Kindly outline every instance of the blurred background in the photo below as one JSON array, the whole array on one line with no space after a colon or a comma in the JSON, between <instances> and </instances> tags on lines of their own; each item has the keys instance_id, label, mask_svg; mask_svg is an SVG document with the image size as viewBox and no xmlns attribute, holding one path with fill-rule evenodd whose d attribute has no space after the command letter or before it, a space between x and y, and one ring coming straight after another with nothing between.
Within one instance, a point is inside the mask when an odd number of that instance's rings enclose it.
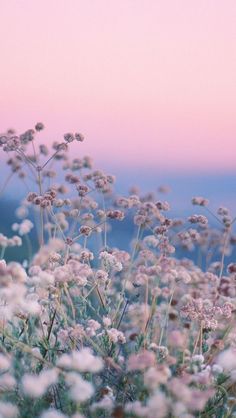
<instances>
[{"instance_id":1,"label":"blurred background","mask_svg":"<svg viewBox=\"0 0 236 418\"><path fill-rule=\"evenodd\" d=\"M142 191L156 190L161 185L168 185L171 189L168 199L177 215L186 214L190 209L191 196L202 195L209 198L213 210L222 205L228 206L236 215L236 180L235 171L236 131L236 0L197 0L119 0L42 0L36 3L29 0L1 0L0 49L1 54L0 77L0 133L12 127L20 133L34 126L36 122L42 121L46 128L39 136L46 143L61 140L65 132L78 131L83 133L86 140L72 146L73 157L89 155L95 160L95 166L116 175L118 193L126 193L131 185L138 185ZM18 199L22 193L14 179L9 184L0 202L2 228L7 227L4 218L8 219L13 198ZM0 154L1 185L7 174Z\"/></svg>"}]
</instances>

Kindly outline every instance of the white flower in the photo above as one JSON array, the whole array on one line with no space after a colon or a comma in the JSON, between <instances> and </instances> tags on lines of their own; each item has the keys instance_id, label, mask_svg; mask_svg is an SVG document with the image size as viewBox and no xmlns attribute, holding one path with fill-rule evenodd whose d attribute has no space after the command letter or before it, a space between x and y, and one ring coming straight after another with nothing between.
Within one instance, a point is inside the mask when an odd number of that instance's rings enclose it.
<instances>
[{"instance_id":1,"label":"white flower","mask_svg":"<svg viewBox=\"0 0 236 418\"><path fill-rule=\"evenodd\" d=\"M95 411L97 409L111 410L113 408L114 404L113 399L108 396L104 396L100 401L92 404L91 407L91 411Z\"/></svg>"},{"instance_id":2,"label":"white flower","mask_svg":"<svg viewBox=\"0 0 236 418\"><path fill-rule=\"evenodd\" d=\"M79 374L75 373L68 373L65 379L69 387L70 385L70 395L71 399L77 402L84 402L86 401L93 395L94 391L93 385L89 382L84 380Z\"/></svg>"},{"instance_id":3,"label":"white flower","mask_svg":"<svg viewBox=\"0 0 236 418\"><path fill-rule=\"evenodd\" d=\"M5 373L0 376L0 392L5 391L10 391L14 389L16 385L16 381L14 377L9 373Z\"/></svg>"},{"instance_id":4,"label":"white flower","mask_svg":"<svg viewBox=\"0 0 236 418\"><path fill-rule=\"evenodd\" d=\"M14 231L18 231L19 235L23 236L24 235L29 233L33 227L34 226L32 222L28 219L24 219L20 224L16 223L15 222L12 226L12 230Z\"/></svg>"},{"instance_id":5,"label":"white flower","mask_svg":"<svg viewBox=\"0 0 236 418\"><path fill-rule=\"evenodd\" d=\"M10 368L11 364L10 359L6 356L0 353L0 369L1 371L8 370Z\"/></svg>"},{"instance_id":6,"label":"white flower","mask_svg":"<svg viewBox=\"0 0 236 418\"><path fill-rule=\"evenodd\" d=\"M112 322L110 318L108 317L103 317L103 323L105 327L109 327L110 326Z\"/></svg>"},{"instance_id":7,"label":"white flower","mask_svg":"<svg viewBox=\"0 0 236 418\"><path fill-rule=\"evenodd\" d=\"M217 376L217 375L222 373L223 371L223 370L222 366L218 365L219 364L214 364L212 367L212 373Z\"/></svg>"},{"instance_id":8,"label":"white flower","mask_svg":"<svg viewBox=\"0 0 236 418\"><path fill-rule=\"evenodd\" d=\"M203 364L204 362L204 356L202 355L194 355L192 358L192 362L195 363Z\"/></svg>"},{"instance_id":9,"label":"white flower","mask_svg":"<svg viewBox=\"0 0 236 418\"><path fill-rule=\"evenodd\" d=\"M120 331L114 328L112 328L108 330L107 329L107 333L110 340L111 341L114 343L120 342L120 343L124 344L126 341L126 339L123 333L123 332Z\"/></svg>"},{"instance_id":10,"label":"white flower","mask_svg":"<svg viewBox=\"0 0 236 418\"><path fill-rule=\"evenodd\" d=\"M71 416L73 417L70 418L85 418L85 416L80 414L81 413L77 413Z\"/></svg>"},{"instance_id":11,"label":"white flower","mask_svg":"<svg viewBox=\"0 0 236 418\"><path fill-rule=\"evenodd\" d=\"M22 383L24 392L28 395L34 398L41 397L46 391L49 386L56 383L58 378L58 371L55 369L51 369L49 370L43 370L39 375L35 375L25 374L22 379Z\"/></svg>"},{"instance_id":12,"label":"white flower","mask_svg":"<svg viewBox=\"0 0 236 418\"><path fill-rule=\"evenodd\" d=\"M224 370L229 371L236 369L236 350L232 348L228 348L230 349L226 350L219 354L217 361L217 364L223 367Z\"/></svg>"},{"instance_id":13,"label":"white flower","mask_svg":"<svg viewBox=\"0 0 236 418\"><path fill-rule=\"evenodd\" d=\"M0 271L5 271L7 266L6 261L3 259L1 259L0 262Z\"/></svg>"},{"instance_id":14,"label":"white flower","mask_svg":"<svg viewBox=\"0 0 236 418\"><path fill-rule=\"evenodd\" d=\"M18 416L18 409L16 406L9 402L4 402L0 401L0 417L3 418L17 418Z\"/></svg>"},{"instance_id":15,"label":"white flower","mask_svg":"<svg viewBox=\"0 0 236 418\"><path fill-rule=\"evenodd\" d=\"M97 357L94 356L92 352L89 348L84 348L79 351L72 351L71 354L64 354L59 358L58 363L57 361L58 366L72 369L82 372L90 372L95 373L100 371L103 367L103 362L101 358Z\"/></svg>"},{"instance_id":16,"label":"white flower","mask_svg":"<svg viewBox=\"0 0 236 418\"><path fill-rule=\"evenodd\" d=\"M100 258L106 271L107 270L108 271L112 269L116 271L121 271L122 269L122 264L120 261L119 262L115 256L111 254L106 251L102 251L99 256L99 260Z\"/></svg>"},{"instance_id":17,"label":"white flower","mask_svg":"<svg viewBox=\"0 0 236 418\"><path fill-rule=\"evenodd\" d=\"M159 243L159 240L153 235L150 235L146 236L143 240L145 244L149 247L151 247L156 248Z\"/></svg>"},{"instance_id":18,"label":"white flower","mask_svg":"<svg viewBox=\"0 0 236 418\"><path fill-rule=\"evenodd\" d=\"M59 411L54 409L49 409L51 410L44 411L40 416L40 418L68 418L68 416L64 414Z\"/></svg>"}]
</instances>

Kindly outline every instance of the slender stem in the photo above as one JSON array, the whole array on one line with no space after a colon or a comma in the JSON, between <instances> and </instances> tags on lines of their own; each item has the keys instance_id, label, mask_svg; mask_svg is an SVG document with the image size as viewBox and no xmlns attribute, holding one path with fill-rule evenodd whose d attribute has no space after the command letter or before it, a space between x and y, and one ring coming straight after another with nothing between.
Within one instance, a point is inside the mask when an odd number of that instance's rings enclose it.
<instances>
[{"instance_id":1,"label":"slender stem","mask_svg":"<svg viewBox=\"0 0 236 418\"><path fill-rule=\"evenodd\" d=\"M200 329L197 335L193 350L192 356L195 354L199 340L201 332L201 329Z\"/></svg>"},{"instance_id":2,"label":"slender stem","mask_svg":"<svg viewBox=\"0 0 236 418\"><path fill-rule=\"evenodd\" d=\"M203 329L202 322L201 320L200 327L200 344L199 351L202 356L202 351L203 337Z\"/></svg>"},{"instance_id":3,"label":"slender stem","mask_svg":"<svg viewBox=\"0 0 236 418\"><path fill-rule=\"evenodd\" d=\"M224 242L223 247L221 261L219 277L221 279L223 274L224 268L225 253L228 239L231 231L231 228L228 228L225 232Z\"/></svg>"},{"instance_id":4,"label":"slender stem","mask_svg":"<svg viewBox=\"0 0 236 418\"><path fill-rule=\"evenodd\" d=\"M122 313L120 319L116 328L119 329L122 321L124 317L126 311L129 303L129 300L127 299Z\"/></svg>"},{"instance_id":5,"label":"slender stem","mask_svg":"<svg viewBox=\"0 0 236 418\"><path fill-rule=\"evenodd\" d=\"M204 206L204 208L210 215L211 213L211 217L212 215L222 226L222 221L219 219L221 218L219 218L206 206Z\"/></svg>"},{"instance_id":6,"label":"slender stem","mask_svg":"<svg viewBox=\"0 0 236 418\"><path fill-rule=\"evenodd\" d=\"M106 251L107 248L107 217L106 212L105 201L104 194L102 194L103 206L103 210L105 214L104 229L104 245Z\"/></svg>"},{"instance_id":7,"label":"slender stem","mask_svg":"<svg viewBox=\"0 0 236 418\"><path fill-rule=\"evenodd\" d=\"M49 206L48 208L49 212L53 218L55 223L55 224L60 231L64 240L66 239L66 237L58 222L56 217L53 211L52 206Z\"/></svg>"},{"instance_id":8,"label":"slender stem","mask_svg":"<svg viewBox=\"0 0 236 418\"><path fill-rule=\"evenodd\" d=\"M32 259L32 255L33 253L32 251L32 247L30 239L28 235L29 234L25 234L25 238L27 246L28 251L28 255L29 265Z\"/></svg>"},{"instance_id":9,"label":"slender stem","mask_svg":"<svg viewBox=\"0 0 236 418\"><path fill-rule=\"evenodd\" d=\"M37 157L34 143L34 139L33 138L32 143L33 150L35 161L36 163L37 161Z\"/></svg>"},{"instance_id":10,"label":"slender stem","mask_svg":"<svg viewBox=\"0 0 236 418\"><path fill-rule=\"evenodd\" d=\"M98 227L104 224L105 221L104 221L100 223L91 228L91 231L89 232L91 232L97 228ZM80 233L82 234L80 234L73 238L73 242L74 242L84 235L85 234Z\"/></svg>"},{"instance_id":11,"label":"slender stem","mask_svg":"<svg viewBox=\"0 0 236 418\"><path fill-rule=\"evenodd\" d=\"M124 298L125 293L126 285L131 273L135 257L140 235L142 225L139 225L136 238L134 247L133 249L129 267L128 271L124 280L122 288L121 293L120 299L118 303L117 309L115 313L113 318L113 322L114 322L119 312L122 302Z\"/></svg>"},{"instance_id":12,"label":"slender stem","mask_svg":"<svg viewBox=\"0 0 236 418\"><path fill-rule=\"evenodd\" d=\"M167 333L168 329L168 323L169 313L170 309L174 294L175 290L175 285L171 294L167 309L165 317L165 320L164 325L161 330L161 333L159 341L159 346L161 345L164 334L165 329Z\"/></svg>"},{"instance_id":13,"label":"slender stem","mask_svg":"<svg viewBox=\"0 0 236 418\"><path fill-rule=\"evenodd\" d=\"M1 189L0 190L0 197L1 197L5 190L8 184L15 173L16 172L11 172L8 176L3 184Z\"/></svg>"},{"instance_id":14,"label":"slender stem","mask_svg":"<svg viewBox=\"0 0 236 418\"><path fill-rule=\"evenodd\" d=\"M61 151L60 147L53 155L52 153L52 156L46 161L42 167L43 170L49 162L53 159L54 159L54 157Z\"/></svg>"},{"instance_id":15,"label":"slender stem","mask_svg":"<svg viewBox=\"0 0 236 418\"><path fill-rule=\"evenodd\" d=\"M36 167L32 160L25 155L25 154L21 149L17 149L16 152L22 157L23 157L26 162L35 169L36 169Z\"/></svg>"},{"instance_id":16,"label":"slender stem","mask_svg":"<svg viewBox=\"0 0 236 418\"><path fill-rule=\"evenodd\" d=\"M44 224L43 209L40 204L40 246L43 246L44 244ZM39 190L41 197L43 194L42 187L42 183L41 170L38 170L38 178Z\"/></svg>"},{"instance_id":17,"label":"slender stem","mask_svg":"<svg viewBox=\"0 0 236 418\"><path fill-rule=\"evenodd\" d=\"M2 247L0 256L0 260L4 258L5 250L6 252L6 247Z\"/></svg>"},{"instance_id":18,"label":"slender stem","mask_svg":"<svg viewBox=\"0 0 236 418\"><path fill-rule=\"evenodd\" d=\"M149 288L149 282L148 277L147 277L145 289L145 310L144 321L143 332L145 332L146 325L148 320L149 315L148 310L148 304Z\"/></svg>"}]
</instances>

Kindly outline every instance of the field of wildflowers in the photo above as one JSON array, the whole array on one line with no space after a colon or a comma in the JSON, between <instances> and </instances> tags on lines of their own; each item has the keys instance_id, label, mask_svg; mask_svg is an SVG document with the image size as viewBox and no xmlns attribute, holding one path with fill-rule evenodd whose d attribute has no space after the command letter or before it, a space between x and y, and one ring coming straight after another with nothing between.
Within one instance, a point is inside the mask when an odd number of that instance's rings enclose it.
<instances>
[{"instance_id":1,"label":"field of wildflowers","mask_svg":"<svg viewBox=\"0 0 236 418\"><path fill-rule=\"evenodd\" d=\"M0 235L0 417L82 418L109 417L179 418L208 417L223 418L236 416L236 333L235 329L236 295L236 263L227 263L227 258L236 243L233 228L234 221L226 207L220 207L217 213L212 213L207 198L193 196L194 213L185 220L168 217L169 205L164 199L159 201L153 192L143 196L135 188L126 196L116 196L113 190L114 176L93 168L91 159L87 157L71 159L68 149L84 139L81 133L66 133L62 141L54 143L51 150L44 144L38 143L43 124L38 122L35 127L18 136L11 130L0 136L0 150L7 155L7 163L11 171L10 176L16 176L28 190L24 199L16 210L16 221L12 226L12 236ZM136 234L127 251L110 245L113 223L122 221L128 216L132 218ZM28 259L21 263L7 261L8 247L16 247L20 253L22 244L28 247ZM190 251L198 247L201 259L198 266L189 258L176 258L175 251L178 247ZM31 229L36 229L38 236L38 251L33 251ZM64 183L57 183L57 173L64 177ZM217 222L218 228L211 228L211 218ZM160 192L165 197L165 190L161 188Z\"/></svg>"}]
</instances>

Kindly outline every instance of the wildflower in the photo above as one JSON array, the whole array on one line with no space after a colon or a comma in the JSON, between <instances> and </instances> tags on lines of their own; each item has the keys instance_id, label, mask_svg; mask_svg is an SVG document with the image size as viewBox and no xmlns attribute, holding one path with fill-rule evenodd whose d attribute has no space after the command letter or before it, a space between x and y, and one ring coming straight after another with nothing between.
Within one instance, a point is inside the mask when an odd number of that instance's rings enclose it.
<instances>
[{"instance_id":1,"label":"wildflower","mask_svg":"<svg viewBox=\"0 0 236 418\"><path fill-rule=\"evenodd\" d=\"M53 263L58 262L61 260L61 255L58 253L54 251L55 252L50 252L49 257L49 261Z\"/></svg>"},{"instance_id":2,"label":"wildflower","mask_svg":"<svg viewBox=\"0 0 236 418\"><path fill-rule=\"evenodd\" d=\"M157 209L164 211L166 211L170 210L170 206L168 202L164 201L165 202L157 201L155 205L156 205Z\"/></svg>"},{"instance_id":3,"label":"wildflower","mask_svg":"<svg viewBox=\"0 0 236 418\"><path fill-rule=\"evenodd\" d=\"M114 406L114 402L112 398L108 396L104 396L99 402L96 402L92 404L90 408L92 412L93 411L96 411L98 409L102 410L111 411L112 410Z\"/></svg>"},{"instance_id":4,"label":"wildflower","mask_svg":"<svg viewBox=\"0 0 236 418\"><path fill-rule=\"evenodd\" d=\"M88 236L91 234L92 228L90 226L84 225L80 227L79 232L79 233L83 235Z\"/></svg>"},{"instance_id":5,"label":"wildflower","mask_svg":"<svg viewBox=\"0 0 236 418\"><path fill-rule=\"evenodd\" d=\"M79 142L83 142L84 140L84 136L80 133L75 133L74 137L75 135L75 140Z\"/></svg>"},{"instance_id":6,"label":"wildflower","mask_svg":"<svg viewBox=\"0 0 236 418\"><path fill-rule=\"evenodd\" d=\"M49 151L46 145L42 144L39 145L39 150L42 155L47 156L49 153Z\"/></svg>"},{"instance_id":7,"label":"wildflower","mask_svg":"<svg viewBox=\"0 0 236 418\"><path fill-rule=\"evenodd\" d=\"M169 344L173 347L184 347L184 346L186 342L186 338L184 334L178 330L174 330L170 332L168 339Z\"/></svg>"},{"instance_id":8,"label":"wildflower","mask_svg":"<svg viewBox=\"0 0 236 418\"><path fill-rule=\"evenodd\" d=\"M108 280L108 273L105 271L100 269L96 271L95 274L95 280L97 280L104 283Z\"/></svg>"},{"instance_id":9,"label":"wildflower","mask_svg":"<svg viewBox=\"0 0 236 418\"><path fill-rule=\"evenodd\" d=\"M198 223L202 225L206 225L208 223L208 219L205 216L201 215L193 215L189 217L188 220L190 223L194 223L194 224Z\"/></svg>"},{"instance_id":10,"label":"wildflower","mask_svg":"<svg viewBox=\"0 0 236 418\"><path fill-rule=\"evenodd\" d=\"M169 409L168 401L164 393L160 391L158 391L150 397L147 402L147 413L146 417L149 418L153 418L155 415L155 418L164 418L168 416L168 407Z\"/></svg>"},{"instance_id":11,"label":"wildflower","mask_svg":"<svg viewBox=\"0 0 236 418\"><path fill-rule=\"evenodd\" d=\"M145 386L152 390L156 389L158 385L163 384L165 384L170 377L171 377L171 373L169 367L165 365L160 365L157 367L151 367L144 372L144 382Z\"/></svg>"},{"instance_id":12,"label":"wildflower","mask_svg":"<svg viewBox=\"0 0 236 418\"><path fill-rule=\"evenodd\" d=\"M0 261L0 275L2 271L2 274L5 270L6 272L6 269L7 265L5 260L3 259L1 260Z\"/></svg>"},{"instance_id":13,"label":"wildflower","mask_svg":"<svg viewBox=\"0 0 236 418\"><path fill-rule=\"evenodd\" d=\"M128 363L128 370L130 371L139 370L143 370L147 368L149 368L155 365L156 361L156 357L154 353L155 352L145 350L137 354L132 354L129 356Z\"/></svg>"},{"instance_id":14,"label":"wildflower","mask_svg":"<svg viewBox=\"0 0 236 418\"><path fill-rule=\"evenodd\" d=\"M205 360L204 361L204 356L202 355L194 355L192 358L192 362L194 363L203 364Z\"/></svg>"},{"instance_id":15,"label":"wildflower","mask_svg":"<svg viewBox=\"0 0 236 418\"><path fill-rule=\"evenodd\" d=\"M71 398L71 399L77 402L84 402L88 400L93 395L94 391L93 385L89 382L83 379L82 378L79 374L72 372L66 375L65 379L67 384L70 388L69 394Z\"/></svg>"},{"instance_id":16,"label":"wildflower","mask_svg":"<svg viewBox=\"0 0 236 418\"><path fill-rule=\"evenodd\" d=\"M230 263L227 268L229 274L236 273L236 263Z\"/></svg>"},{"instance_id":17,"label":"wildflower","mask_svg":"<svg viewBox=\"0 0 236 418\"><path fill-rule=\"evenodd\" d=\"M137 401L127 403L125 406L125 411L128 413L132 413L130 414L135 415L139 417L143 417L143 418L147 417L148 409L145 405L144 407L141 402L137 400Z\"/></svg>"},{"instance_id":18,"label":"wildflower","mask_svg":"<svg viewBox=\"0 0 236 418\"><path fill-rule=\"evenodd\" d=\"M43 412L40 416L40 418L69 418L66 415L59 411L55 409L50 409L48 410Z\"/></svg>"},{"instance_id":19,"label":"wildflower","mask_svg":"<svg viewBox=\"0 0 236 418\"><path fill-rule=\"evenodd\" d=\"M44 370L38 375L25 374L22 379L22 384L24 392L31 397L36 398L41 397L45 392L49 386L56 383L58 379L58 372L55 368L50 370Z\"/></svg>"},{"instance_id":20,"label":"wildflower","mask_svg":"<svg viewBox=\"0 0 236 418\"><path fill-rule=\"evenodd\" d=\"M101 328L101 325L95 320L91 319L89 320L88 321L88 327L86 327L86 332L87 332L89 336L94 336L96 335L96 331Z\"/></svg>"},{"instance_id":21,"label":"wildflower","mask_svg":"<svg viewBox=\"0 0 236 418\"><path fill-rule=\"evenodd\" d=\"M80 197L84 197L89 191L89 187L87 185L79 184L76 188L78 192L78 194Z\"/></svg>"},{"instance_id":22,"label":"wildflower","mask_svg":"<svg viewBox=\"0 0 236 418\"><path fill-rule=\"evenodd\" d=\"M74 414L73 414L71 418L85 418L85 416L78 413Z\"/></svg>"},{"instance_id":23,"label":"wildflower","mask_svg":"<svg viewBox=\"0 0 236 418\"><path fill-rule=\"evenodd\" d=\"M158 246L159 242L159 240L154 236L156 235L149 235L145 237L143 241L148 247L156 248Z\"/></svg>"},{"instance_id":24,"label":"wildflower","mask_svg":"<svg viewBox=\"0 0 236 418\"><path fill-rule=\"evenodd\" d=\"M229 214L229 210L227 208L223 207L219 207L217 211L217 214L223 216L227 216Z\"/></svg>"},{"instance_id":25,"label":"wildflower","mask_svg":"<svg viewBox=\"0 0 236 418\"><path fill-rule=\"evenodd\" d=\"M14 390L17 383L15 378L9 373L5 373L0 376L0 390L1 392L5 392Z\"/></svg>"},{"instance_id":26,"label":"wildflower","mask_svg":"<svg viewBox=\"0 0 236 418\"><path fill-rule=\"evenodd\" d=\"M19 416L19 412L17 407L11 403L10 402L6 402L0 401L0 416L3 418L16 418Z\"/></svg>"},{"instance_id":27,"label":"wildflower","mask_svg":"<svg viewBox=\"0 0 236 418\"><path fill-rule=\"evenodd\" d=\"M80 252L80 256L79 257L81 262L89 262L93 260L94 259L94 255L93 252L92 252L88 250L84 250Z\"/></svg>"},{"instance_id":28,"label":"wildflower","mask_svg":"<svg viewBox=\"0 0 236 418\"><path fill-rule=\"evenodd\" d=\"M79 371L80 372L91 372L96 373L103 369L103 361L99 357L95 357L92 352L89 348L84 348L79 351L72 351L71 354L64 354L59 358L58 363L57 361L58 366L67 368Z\"/></svg>"},{"instance_id":29,"label":"wildflower","mask_svg":"<svg viewBox=\"0 0 236 418\"><path fill-rule=\"evenodd\" d=\"M193 197L192 199L192 203L193 205L206 206L209 204L209 200L202 197Z\"/></svg>"},{"instance_id":30,"label":"wildflower","mask_svg":"<svg viewBox=\"0 0 236 418\"><path fill-rule=\"evenodd\" d=\"M233 348L228 348L228 349L220 353L217 359L217 365L221 366L224 370L228 372L234 369L236 369L236 350Z\"/></svg>"},{"instance_id":31,"label":"wildflower","mask_svg":"<svg viewBox=\"0 0 236 418\"><path fill-rule=\"evenodd\" d=\"M119 343L124 344L126 341L126 339L123 333L120 331L114 328L112 328L106 331L110 341L114 343L121 342Z\"/></svg>"},{"instance_id":32,"label":"wildflower","mask_svg":"<svg viewBox=\"0 0 236 418\"><path fill-rule=\"evenodd\" d=\"M71 418L85 418L85 416L79 413L74 413L76 414L73 414Z\"/></svg>"},{"instance_id":33,"label":"wildflower","mask_svg":"<svg viewBox=\"0 0 236 418\"><path fill-rule=\"evenodd\" d=\"M40 131L44 129L44 124L40 122L38 122L35 126L35 130L38 131Z\"/></svg>"},{"instance_id":34,"label":"wildflower","mask_svg":"<svg viewBox=\"0 0 236 418\"><path fill-rule=\"evenodd\" d=\"M19 235L23 236L24 235L28 234L30 232L34 225L33 224L30 220L26 219L24 219L21 224L14 223L12 226L12 228L14 231L18 231Z\"/></svg>"},{"instance_id":35,"label":"wildflower","mask_svg":"<svg viewBox=\"0 0 236 418\"><path fill-rule=\"evenodd\" d=\"M100 258L106 270L108 271L112 269L113 269L116 271L121 271L122 269L122 264L118 261L117 260L115 256L111 254L106 251L102 251L101 253L100 251L99 260Z\"/></svg>"},{"instance_id":36,"label":"wildflower","mask_svg":"<svg viewBox=\"0 0 236 418\"><path fill-rule=\"evenodd\" d=\"M75 138L73 134L71 133L68 133L64 134L64 140L68 143L73 142Z\"/></svg>"},{"instance_id":37,"label":"wildflower","mask_svg":"<svg viewBox=\"0 0 236 418\"><path fill-rule=\"evenodd\" d=\"M11 367L11 363L10 359L6 356L0 353L0 370L3 371L7 370Z\"/></svg>"},{"instance_id":38,"label":"wildflower","mask_svg":"<svg viewBox=\"0 0 236 418\"><path fill-rule=\"evenodd\" d=\"M26 206L21 206L17 208L15 214L16 212L16 216L21 219L26 218L24 217L28 216L28 210Z\"/></svg>"},{"instance_id":39,"label":"wildflower","mask_svg":"<svg viewBox=\"0 0 236 418\"><path fill-rule=\"evenodd\" d=\"M109 327L110 326L112 322L110 318L108 317L103 317L103 323L105 327Z\"/></svg>"},{"instance_id":40,"label":"wildflower","mask_svg":"<svg viewBox=\"0 0 236 418\"><path fill-rule=\"evenodd\" d=\"M222 373L223 371L223 370L222 366L221 366L217 364L213 364L212 369L212 373L217 376L218 375Z\"/></svg>"},{"instance_id":41,"label":"wildflower","mask_svg":"<svg viewBox=\"0 0 236 418\"><path fill-rule=\"evenodd\" d=\"M106 215L107 215L108 218L115 219L121 221L124 219L124 213L122 211L118 210L108 210Z\"/></svg>"}]
</instances>

